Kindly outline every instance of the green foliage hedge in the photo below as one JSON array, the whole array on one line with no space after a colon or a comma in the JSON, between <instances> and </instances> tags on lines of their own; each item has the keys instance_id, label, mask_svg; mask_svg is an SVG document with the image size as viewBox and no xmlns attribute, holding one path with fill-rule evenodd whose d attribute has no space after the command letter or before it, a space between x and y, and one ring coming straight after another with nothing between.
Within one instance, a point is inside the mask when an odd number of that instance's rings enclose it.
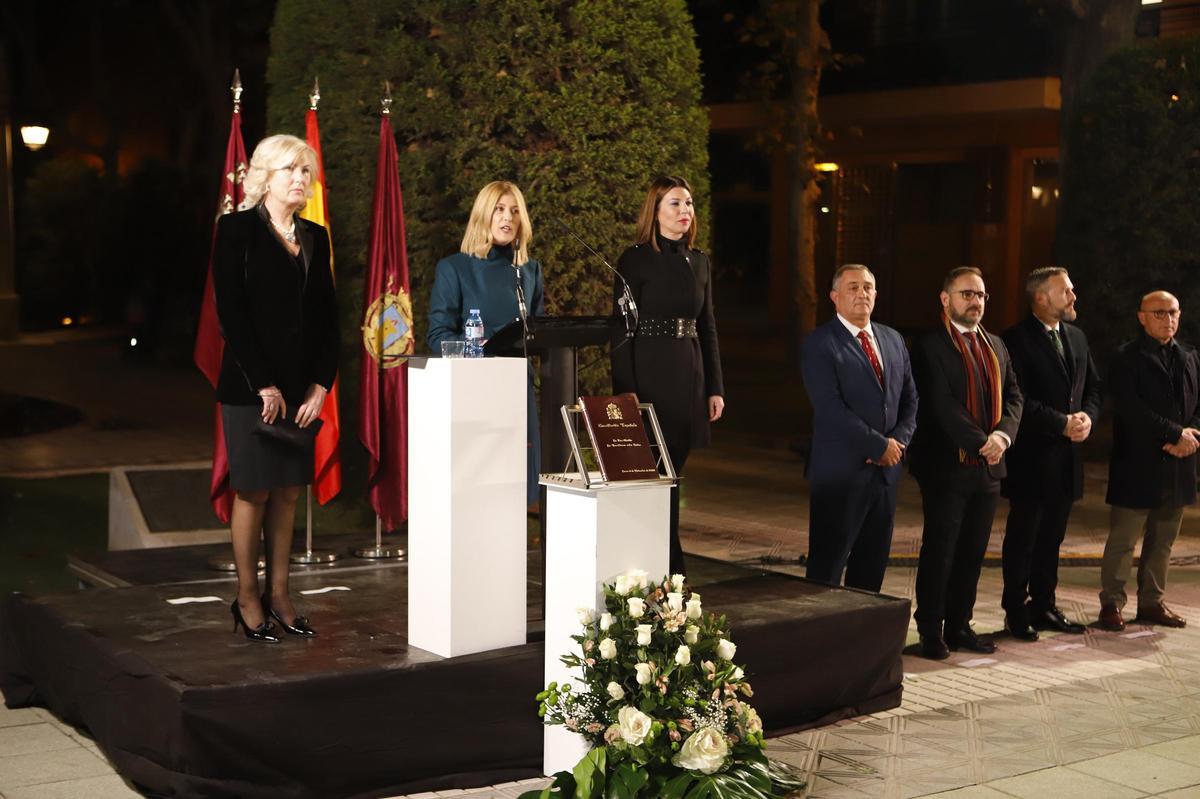
<instances>
[{"instance_id":1,"label":"green foliage hedge","mask_svg":"<svg viewBox=\"0 0 1200 799\"><path fill-rule=\"evenodd\" d=\"M416 0L399 4L391 0L280 0L270 38L268 132L302 132L307 95L315 75L321 84L320 122L347 352L342 364L345 386L356 378L362 284L378 140L379 104L384 79L390 80L406 216L409 263L419 347L423 349L427 302L436 261L458 249L470 206L480 187L494 179L513 179L525 193L536 234L530 254L544 265L550 314L608 313L611 276L557 227L556 220L565 222L613 262L632 240L635 217L650 178L662 172L684 174L695 186L703 233L708 229L707 116L700 102L700 63L685 0L584 0L575 3L538 0ZM592 389L607 386L607 365L588 376Z\"/></svg>"},{"instance_id":2,"label":"green foliage hedge","mask_svg":"<svg viewBox=\"0 0 1200 799\"><path fill-rule=\"evenodd\" d=\"M1080 321L1088 331L1097 354L1103 361L1116 345L1139 331L1135 314L1141 295L1160 288L1174 292L1182 304L1181 338L1200 344L1200 284L1196 279L1200 258L1200 215L1196 212L1200 191L1200 38L1158 40L1116 53L1107 60L1082 92L1077 114L1068 121L1068 158L1064 173L1064 201L1058 241L1060 261L1070 269L1079 294Z\"/></svg>"}]
</instances>

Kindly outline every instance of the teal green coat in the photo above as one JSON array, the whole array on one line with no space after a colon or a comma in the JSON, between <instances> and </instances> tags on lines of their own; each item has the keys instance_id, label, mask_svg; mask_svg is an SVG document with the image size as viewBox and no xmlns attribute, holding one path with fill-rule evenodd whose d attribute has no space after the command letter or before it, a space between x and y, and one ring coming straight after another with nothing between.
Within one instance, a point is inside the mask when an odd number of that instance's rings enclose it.
<instances>
[{"instance_id":1,"label":"teal green coat","mask_svg":"<svg viewBox=\"0 0 1200 799\"><path fill-rule=\"evenodd\" d=\"M472 309L479 309L484 325L484 338L489 338L506 325L519 318L516 288L516 274L512 266L512 247L492 247L486 259L458 252L441 260L437 265L429 306L427 342L432 356L440 356L441 341L464 340L464 322ZM527 503L532 504L538 500L538 475L540 467L540 439L535 395L530 371L527 405L528 454L527 461ZM521 266L522 283L530 317L545 315L542 273L537 261L529 261Z\"/></svg>"},{"instance_id":2,"label":"teal green coat","mask_svg":"<svg viewBox=\"0 0 1200 799\"><path fill-rule=\"evenodd\" d=\"M462 340L464 336L464 324L471 308L479 308L485 329L484 337L489 338L499 330L519 317L516 293L516 275L511 264L512 247L493 247L486 258L478 258L461 252L442 259L437 265L435 279L430 298L427 341L431 354L439 355L441 341ZM542 274L539 262L530 261L521 266L522 281L530 316L545 315Z\"/></svg>"}]
</instances>

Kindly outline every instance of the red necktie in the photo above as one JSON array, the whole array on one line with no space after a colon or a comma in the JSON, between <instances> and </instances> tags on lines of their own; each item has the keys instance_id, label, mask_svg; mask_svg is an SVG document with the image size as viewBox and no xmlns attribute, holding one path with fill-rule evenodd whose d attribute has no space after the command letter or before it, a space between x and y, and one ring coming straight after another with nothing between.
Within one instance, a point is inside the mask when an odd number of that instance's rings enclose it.
<instances>
[{"instance_id":1,"label":"red necktie","mask_svg":"<svg viewBox=\"0 0 1200 799\"><path fill-rule=\"evenodd\" d=\"M881 364L871 343L870 337L865 330L861 330L857 336L864 352L872 367L881 386L881 388L884 384L883 375Z\"/></svg>"}]
</instances>

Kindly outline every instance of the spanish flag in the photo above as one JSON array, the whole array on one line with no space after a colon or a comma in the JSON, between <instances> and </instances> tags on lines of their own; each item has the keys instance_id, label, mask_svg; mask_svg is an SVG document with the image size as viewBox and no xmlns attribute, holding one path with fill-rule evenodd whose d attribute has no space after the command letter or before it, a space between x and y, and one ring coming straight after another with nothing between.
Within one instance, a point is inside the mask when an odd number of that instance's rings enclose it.
<instances>
[{"instance_id":1,"label":"spanish flag","mask_svg":"<svg viewBox=\"0 0 1200 799\"><path fill-rule=\"evenodd\" d=\"M341 471L339 449L340 427L338 405L338 382L336 378L322 408L320 416L324 423L316 438L314 449L314 493L319 503L324 506L341 491ZM315 82L306 117L306 140L316 153L317 173L313 176L311 197L300 214L303 218L330 229L323 159L320 146L317 113L319 91ZM333 269L334 259L331 245L330 268Z\"/></svg>"}]
</instances>

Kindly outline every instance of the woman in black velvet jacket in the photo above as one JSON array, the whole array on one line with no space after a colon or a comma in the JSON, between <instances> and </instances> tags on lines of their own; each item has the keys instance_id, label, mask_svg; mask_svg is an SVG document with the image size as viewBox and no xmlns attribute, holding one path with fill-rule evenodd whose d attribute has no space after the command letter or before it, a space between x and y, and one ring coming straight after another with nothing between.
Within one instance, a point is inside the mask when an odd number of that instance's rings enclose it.
<instances>
[{"instance_id":1,"label":"woman in black velvet jacket","mask_svg":"<svg viewBox=\"0 0 1200 799\"><path fill-rule=\"evenodd\" d=\"M235 622L251 640L276 641L271 616L290 634L315 635L305 618L297 615L288 592L288 572L296 501L301 487L313 481L313 448L296 448L254 432L260 420L269 424L293 423L304 429L317 419L336 373L339 341L328 235L325 228L296 215L308 200L317 156L303 140L280 134L263 140L255 150L245 182L245 210L222 217L218 223L213 260L213 275L217 312L225 345L217 392L229 461L230 484L235 493L231 521L232 542L238 577L238 596L230 608ZM257 570L260 537L265 547L267 592L258 595Z\"/></svg>"},{"instance_id":2,"label":"woman in black velvet jacket","mask_svg":"<svg viewBox=\"0 0 1200 799\"><path fill-rule=\"evenodd\" d=\"M675 469L680 476L692 448L706 446L710 441L709 424L718 420L724 411L724 391L712 296L712 268L707 254L693 248L696 237L694 205L689 184L682 177L666 176L655 179L648 192L639 217L635 245L624 251L616 267L629 286L640 315L634 338L613 343L611 362L614 393L634 392L640 401L653 404ZM683 555L678 536L679 487L671 491L670 560L672 573L684 573ZM614 284L614 314L624 290L620 278Z\"/></svg>"}]
</instances>

